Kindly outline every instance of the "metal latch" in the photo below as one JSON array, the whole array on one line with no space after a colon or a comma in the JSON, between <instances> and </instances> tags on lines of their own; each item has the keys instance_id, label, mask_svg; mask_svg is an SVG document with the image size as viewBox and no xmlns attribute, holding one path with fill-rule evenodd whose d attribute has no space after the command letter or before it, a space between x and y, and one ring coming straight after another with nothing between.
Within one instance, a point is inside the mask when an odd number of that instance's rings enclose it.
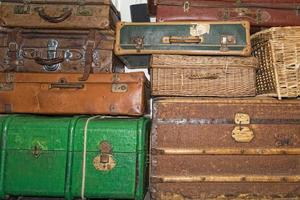
<instances>
[{"instance_id":1,"label":"metal latch","mask_svg":"<svg viewBox=\"0 0 300 200\"><path fill-rule=\"evenodd\" d=\"M183 5L183 9L184 13L189 12L190 8L190 2L189 1L185 1Z\"/></svg>"},{"instance_id":2,"label":"metal latch","mask_svg":"<svg viewBox=\"0 0 300 200\"><path fill-rule=\"evenodd\" d=\"M110 144L106 141L104 141L99 144L100 154L94 158L93 163L94 166L96 170L103 171L109 171L113 169L116 165L116 163L113 157L112 152L112 148Z\"/></svg>"},{"instance_id":3,"label":"metal latch","mask_svg":"<svg viewBox=\"0 0 300 200\"><path fill-rule=\"evenodd\" d=\"M5 73L5 82L1 82L0 85L0 91L10 91L14 89L14 82L13 84L14 78L14 73Z\"/></svg>"},{"instance_id":4,"label":"metal latch","mask_svg":"<svg viewBox=\"0 0 300 200\"><path fill-rule=\"evenodd\" d=\"M128 85L126 84L121 84L113 83L112 86L112 92L115 93L124 93L128 91Z\"/></svg>"},{"instance_id":5,"label":"metal latch","mask_svg":"<svg viewBox=\"0 0 300 200\"><path fill-rule=\"evenodd\" d=\"M93 14L93 10L89 8L86 7L85 4L86 3L85 0L77 0L77 3L79 6L77 10L77 15L80 16L92 16Z\"/></svg>"},{"instance_id":6,"label":"metal latch","mask_svg":"<svg viewBox=\"0 0 300 200\"><path fill-rule=\"evenodd\" d=\"M243 143L247 143L252 141L254 137L254 134L250 127L244 125L250 125L250 116L247 114L242 113L238 113L236 114L235 115L235 124L239 125L235 127L232 132L232 138L237 142Z\"/></svg>"},{"instance_id":7,"label":"metal latch","mask_svg":"<svg viewBox=\"0 0 300 200\"><path fill-rule=\"evenodd\" d=\"M220 51L223 51L224 52L229 50L228 45L232 45L236 44L236 37L232 35L221 35L220 43L221 47L220 46Z\"/></svg>"},{"instance_id":8,"label":"metal latch","mask_svg":"<svg viewBox=\"0 0 300 200\"><path fill-rule=\"evenodd\" d=\"M250 124L250 116L247 114L242 113L239 113L235 114L235 123L238 124L244 125L249 124Z\"/></svg>"},{"instance_id":9,"label":"metal latch","mask_svg":"<svg viewBox=\"0 0 300 200\"><path fill-rule=\"evenodd\" d=\"M136 37L134 37L132 41L133 41L134 44L135 42L135 47L138 53L139 52L144 48L144 37L138 36Z\"/></svg>"},{"instance_id":10,"label":"metal latch","mask_svg":"<svg viewBox=\"0 0 300 200\"><path fill-rule=\"evenodd\" d=\"M31 8L29 4L30 4L30 0L23 0L23 5L16 5L14 8L14 14L30 14L30 12Z\"/></svg>"},{"instance_id":11,"label":"metal latch","mask_svg":"<svg viewBox=\"0 0 300 200\"><path fill-rule=\"evenodd\" d=\"M14 88L14 84L12 83L0 83L0 91L12 91Z\"/></svg>"},{"instance_id":12,"label":"metal latch","mask_svg":"<svg viewBox=\"0 0 300 200\"><path fill-rule=\"evenodd\" d=\"M42 149L41 145L38 144L34 144L32 148L32 154L35 158L39 158L41 154L42 150Z\"/></svg>"},{"instance_id":13,"label":"metal latch","mask_svg":"<svg viewBox=\"0 0 300 200\"><path fill-rule=\"evenodd\" d=\"M55 59L57 54L58 41L53 39L50 39L48 42L48 44L47 59L52 60L50 59ZM47 71L56 71L60 66L59 62L58 64L50 65L44 65L44 69Z\"/></svg>"}]
</instances>

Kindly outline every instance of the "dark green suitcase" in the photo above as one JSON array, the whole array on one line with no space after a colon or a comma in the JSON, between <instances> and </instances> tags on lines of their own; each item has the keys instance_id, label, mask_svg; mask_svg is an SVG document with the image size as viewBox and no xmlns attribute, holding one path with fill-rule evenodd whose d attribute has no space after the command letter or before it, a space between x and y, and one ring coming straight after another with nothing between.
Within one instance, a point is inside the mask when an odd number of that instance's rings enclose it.
<instances>
[{"instance_id":1,"label":"dark green suitcase","mask_svg":"<svg viewBox=\"0 0 300 200\"><path fill-rule=\"evenodd\" d=\"M87 198L134 199L142 200L147 190L148 169L147 165L148 141L150 122L149 118L106 118L102 117L90 118L82 116L74 117L52 117L13 115L0 117L1 137L0 189L0 194L2 199L8 196L15 196L62 197L68 200L76 198ZM84 139L86 134L86 143Z\"/></svg>"},{"instance_id":2,"label":"dark green suitcase","mask_svg":"<svg viewBox=\"0 0 300 200\"><path fill-rule=\"evenodd\" d=\"M115 52L128 67L146 66L148 65L144 63L148 60L145 55L150 54L170 54L193 55L225 55L250 56L251 52L250 37L250 27L249 22L243 21L229 22L231 21L216 21L212 22L206 21L195 21L193 22L171 22L149 23L132 23L118 22L116 30L116 35ZM144 56L139 58L135 55L144 55Z\"/></svg>"}]
</instances>

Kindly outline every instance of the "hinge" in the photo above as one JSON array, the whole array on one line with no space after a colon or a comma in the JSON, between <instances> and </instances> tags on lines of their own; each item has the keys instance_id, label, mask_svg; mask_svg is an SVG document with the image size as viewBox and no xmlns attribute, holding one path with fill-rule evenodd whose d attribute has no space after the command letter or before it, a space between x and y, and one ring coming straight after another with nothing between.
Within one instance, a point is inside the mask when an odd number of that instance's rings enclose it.
<instances>
[{"instance_id":1,"label":"hinge","mask_svg":"<svg viewBox=\"0 0 300 200\"><path fill-rule=\"evenodd\" d=\"M5 76L5 81L8 83L12 83L14 80L14 73L6 73Z\"/></svg>"}]
</instances>

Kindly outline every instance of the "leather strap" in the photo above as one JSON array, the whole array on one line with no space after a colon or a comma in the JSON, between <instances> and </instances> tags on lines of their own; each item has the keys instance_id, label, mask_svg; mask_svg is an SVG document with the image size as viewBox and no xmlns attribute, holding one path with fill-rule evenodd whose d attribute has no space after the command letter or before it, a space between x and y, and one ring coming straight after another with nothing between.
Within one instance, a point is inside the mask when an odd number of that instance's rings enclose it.
<instances>
[{"instance_id":1,"label":"leather strap","mask_svg":"<svg viewBox=\"0 0 300 200\"><path fill-rule=\"evenodd\" d=\"M90 30L87 40L86 44L85 53L85 63L84 70L83 74L81 78L79 78L79 81L86 81L88 78L90 73L92 73L93 55L94 52L97 46L98 42L106 38L105 37L105 36L95 30Z\"/></svg>"},{"instance_id":2,"label":"leather strap","mask_svg":"<svg viewBox=\"0 0 300 200\"><path fill-rule=\"evenodd\" d=\"M8 43L7 41L8 48L8 52L7 54L9 58L9 67L3 71L5 71L5 72L9 71L13 71L17 69L17 62L18 56L17 56L20 46L22 39L21 34L19 29L13 29L12 32L8 33Z\"/></svg>"}]
</instances>

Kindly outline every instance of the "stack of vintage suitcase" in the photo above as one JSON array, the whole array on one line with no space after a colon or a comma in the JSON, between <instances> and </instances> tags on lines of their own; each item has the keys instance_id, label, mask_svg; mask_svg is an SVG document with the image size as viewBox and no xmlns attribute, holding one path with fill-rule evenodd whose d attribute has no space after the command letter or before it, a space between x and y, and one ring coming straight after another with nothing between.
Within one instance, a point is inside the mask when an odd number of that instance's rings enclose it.
<instances>
[{"instance_id":1,"label":"stack of vintage suitcase","mask_svg":"<svg viewBox=\"0 0 300 200\"><path fill-rule=\"evenodd\" d=\"M5 114L0 117L1 152L0 157L0 198L5 199L17 197L58 197L70 200L76 198L105 198L144 199L147 187L147 170L148 138L150 127L150 120L143 115L147 112L146 101L146 79L143 73L118 73L124 71L123 65L113 53L115 38L115 24L119 19L119 14L109 0L23 0L5 0L0 2L0 113Z\"/></svg>"},{"instance_id":2,"label":"stack of vintage suitcase","mask_svg":"<svg viewBox=\"0 0 300 200\"><path fill-rule=\"evenodd\" d=\"M158 23L118 23L117 28L117 39L115 53L128 61L132 61L131 56L153 54L151 60L151 74L153 102L153 119L151 135L150 180L150 192L153 199L169 200L202 199L300 199L300 100L288 99L279 100L270 96L294 98L300 96L299 27L275 28L252 35L253 57L251 57L250 38L250 27L248 22L231 20L246 20L251 22L253 32L271 26L300 25L300 19L297 13L300 1L244 1L156 0Z\"/></svg>"}]
</instances>

